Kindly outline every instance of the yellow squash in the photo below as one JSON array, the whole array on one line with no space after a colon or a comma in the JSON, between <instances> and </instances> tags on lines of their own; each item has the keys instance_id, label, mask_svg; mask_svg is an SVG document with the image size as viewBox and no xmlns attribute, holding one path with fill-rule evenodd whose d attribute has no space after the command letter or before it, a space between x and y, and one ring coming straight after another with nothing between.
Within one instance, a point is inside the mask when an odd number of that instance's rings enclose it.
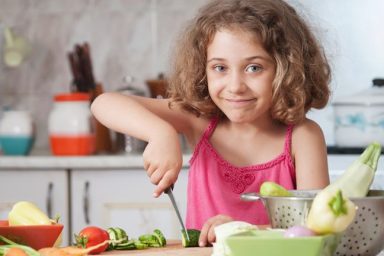
<instances>
[{"instance_id":1,"label":"yellow squash","mask_svg":"<svg viewBox=\"0 0 384 256\"><path fill-rule=\"evenodd\" d=\"M25 201L22 201L15 203L8 215L8 221L10 226L29 225L48 225L52 224L52 222L50 218L41 210L34 204L30 202Z\"/></svg>"},{"instance_id":2,"label":"yellow squash","mask_svg":"<svg viewBox=\"0 0 384 256\"><path fill-rule=\"evenodd\" d=\"M53 220L48 217L43 211L34 204L30 202L26 201L20 201L15 203L12 208L8 215L8 222L10 226L31 225L49 225L56 224L58 220ZM59 246L62 241L62 232L55 243L55 246Z\"/></svg>"}]
</instances>

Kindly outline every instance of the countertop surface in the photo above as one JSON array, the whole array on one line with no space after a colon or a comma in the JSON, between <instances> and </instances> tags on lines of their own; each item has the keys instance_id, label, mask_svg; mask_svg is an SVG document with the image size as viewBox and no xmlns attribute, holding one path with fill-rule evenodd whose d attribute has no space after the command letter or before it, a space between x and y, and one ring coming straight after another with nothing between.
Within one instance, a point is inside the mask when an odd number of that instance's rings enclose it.
<instances>
[{"instance_id":1,"label":"countertop surface","mask_svg":"<svg viewBox=\"0 0 384 256\"><path fill-rule=\"evenodd\" d=\"M31 170L73 169L98 170L112 169L121 170L125 170L143 168L143 159L141 153L124 153L109 155L74 156L56 156L52 155L48 152L32 152L32 154L25 156L12 156L0 155L0 170L16 170L20 169ZM328 162L331 171L336 171L343 172L359 155L351 153L337 154L332 154L328 153ZM183 154L183 167L187 168L192 155L191 151ZM377 173L384 173L384 159L382 156L379 160Z\"/></svg>"},{"instance_id":2,"label":"countertop surface","mask_svg":"<svg viewBox=\"0 0 384 256\"><path fill-rule=\"evenodd\" d=\"M85 169L114 168L119 169L142 168L143 164L142 154L127 154L105 155L77 156L55 156L47 154L35 154L27 156L12 156L0 155L0 169L19 169L23 168L34 169ZM183 154L183 167L188 166L188 162L191 156L190 154Z\"/></svg>"},{"instance_id":3,"label":"countertop surface","mask_svg":"<svg viewBox=\"0 0 384 256\"><path fill-rule=\"evenodd\" d=\"M160 248L152 248L141 250L126 250L118 251L116 250L99 254L103 256L106 255L121 255L119 256L128 255L135 255L139 256L143 255L146 256L152 255L150 256L166 256L170 255L179 256L177 255L184 256L210 256L212 253L212 247L208 247L202 248L198 247L190 248L184 248L180 241L173 240L171 241L167 241L167 246Z\"/></svg>"},{"instance_id":4,"label":"countertop surface","mask_svg":"<svg viewBox=\"0 0 384 256\"><path fill-rule=\"evenodd\" d=\"M131 250L116 251L118 250L103 253L99 255L105 256L110 255L108 256L118 255L122 256L126 255L147 256L151 255L152 256L165 256L172 255L176 256L180 255L187 256L211 256L213 251L213 247L208 247L202 248L198 247L192 248L185 248L181 245L180 241L173 240L171 241L167 241L167 246L162 248L153 248L142 250L135 250L129 251ZM384 251L383 251L376 256L384 256Z\"/></svg>"}]
</instances>

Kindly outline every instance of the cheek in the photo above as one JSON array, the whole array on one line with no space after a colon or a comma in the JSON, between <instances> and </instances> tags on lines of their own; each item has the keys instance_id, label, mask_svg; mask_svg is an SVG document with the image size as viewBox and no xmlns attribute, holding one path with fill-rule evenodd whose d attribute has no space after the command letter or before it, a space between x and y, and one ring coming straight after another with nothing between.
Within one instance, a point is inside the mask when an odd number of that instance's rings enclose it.
<instances>
[{"instance_id":1,"label":"cheek","mask_svg":"<svg viewBox=\"0 0 384 256\"><path fill-rule=\"evenodd\" d=\"M222 87L222 82L218 79L213 78L212 76L210 77L207 76L207 80L208 88L209 93L211 96L216 94L219 93L223 86Z\"/></svg>"}]
</instances>

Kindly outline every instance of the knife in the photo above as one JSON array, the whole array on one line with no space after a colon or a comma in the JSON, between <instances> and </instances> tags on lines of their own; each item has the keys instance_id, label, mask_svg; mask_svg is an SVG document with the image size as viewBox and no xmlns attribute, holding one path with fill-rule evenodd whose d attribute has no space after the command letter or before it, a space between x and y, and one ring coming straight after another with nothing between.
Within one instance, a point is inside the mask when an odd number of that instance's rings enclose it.
<instances>
[{"instance_id":1,"label":"knife","mask_svg":"<svg viewBox=\"0 0 384 256\"><path fill-rule=\"evenodd\" d=\"M167 188L164 192L168 195L170 199L177 216L178 219L182 229L182 231L186 236L187 241L189 242L190 240L189 235L186 229L182 219L177 205L173 194L173 184L171 187Z\"/></svg>"}]
</instances>

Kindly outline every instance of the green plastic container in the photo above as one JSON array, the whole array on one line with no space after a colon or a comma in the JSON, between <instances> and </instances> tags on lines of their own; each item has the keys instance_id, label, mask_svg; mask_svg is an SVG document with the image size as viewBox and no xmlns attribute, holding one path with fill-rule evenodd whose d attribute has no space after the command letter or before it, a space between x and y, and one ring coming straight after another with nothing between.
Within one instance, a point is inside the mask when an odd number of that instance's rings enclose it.
<instances>
[{"instance_id":1,"label":"green plastic container","mask_svg":"<svg viewBox=\"0 0 384 256\"><path fill-rule=\"evenodd\" d=\"M261 256L332 256L336 250L340 237L332 234L331 235L288 238L283 236L284 234L284 230L257 230L243 233L228 237L226 241L229 251L230 249L229 256L255 256L253 255Z\"/></svg>"},{"instance_id":2,"label":"green plastic container","mask_svg":"<svg viewBox=\"0 0 384 256\"><path fill-rule=\"evenodd\" d=\"M0 147L3 152L4 155L28 155L32 147L34 140L34 138L29 136L0 136Z\"/></svg>"}]
</instances>

